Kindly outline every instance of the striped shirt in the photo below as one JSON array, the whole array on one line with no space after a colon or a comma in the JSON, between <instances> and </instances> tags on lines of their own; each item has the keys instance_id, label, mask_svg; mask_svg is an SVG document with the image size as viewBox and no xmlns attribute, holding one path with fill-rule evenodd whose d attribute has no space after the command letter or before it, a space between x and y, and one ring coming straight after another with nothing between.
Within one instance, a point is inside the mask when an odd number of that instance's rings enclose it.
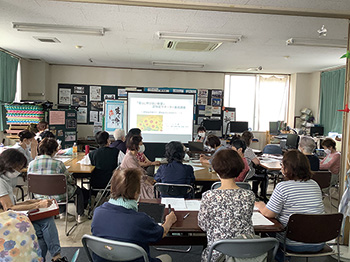
<instances>
[{"instance_id":1,"label":"striped shirt","mask_svg":"<svg viewBox=\"0 0 350 262\"><path fill-rule=\"evenodd\" d=\"M71 198L74 194L76 190L75 180L66 168L63 162L59 160L54 159L47 155L41 155L36 157L33 161L29 163L28 170L27 172L33 174L65 174L67 179L67 187L68 197ZM65 200L65 194L60 195L50 196L50 198L53 198L59 201ZM36 194L35 195L36 198L48 198L48 196L44 196Z\"/></svg>"},{"instance_id":2,"label":"striped shirt","mask_svg":"<svg viewBox=\"0 0 350 262\"><path fill-rule=\"evenodd\" d=\"M318 185L315 181L310 179L306 181L297 181L291 180L278 183L272 194L270 199L266 206L270 210L277 214L280 222L285 226L287 225L290 216L297 213L302 214L319 214L324 213L324 207L322 199L322 194L320 189ZM303 245L297 242L287 240L287 244L292 245ZM277 234L277 239L281 242L283 242L283 237L281 234Z\"/></svg>"}]
</instances>

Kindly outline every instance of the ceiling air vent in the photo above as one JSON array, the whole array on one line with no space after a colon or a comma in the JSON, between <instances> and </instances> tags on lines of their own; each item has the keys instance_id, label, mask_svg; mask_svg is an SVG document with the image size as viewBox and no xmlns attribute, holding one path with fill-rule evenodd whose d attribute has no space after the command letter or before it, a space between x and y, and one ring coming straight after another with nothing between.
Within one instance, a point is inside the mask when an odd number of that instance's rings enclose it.
<instances>
[{"instance_id":1,"label":"ceiling air vent","mask_svg":"<svg viewBox=\"0 0 350 262\"><path fill-rule=\"evenodd\" d=\"M170 49L180 51L192 51L196 52L201 51L213 51L217 49L222 43L223 42L215 42L195 41L180 41L166 40L164 46L165 49Z\"/></svg>"},{"instance_id":2,"label":"ceiling air vent","mask_svg":"<svg viewBox=\"0 0 350 262\"><path fill-rule=\"evenodd\" d=\"M33 37L37 40L43 43L60 43L60 42L57 38L53 37Z\"/></svg>"}]
</instances>

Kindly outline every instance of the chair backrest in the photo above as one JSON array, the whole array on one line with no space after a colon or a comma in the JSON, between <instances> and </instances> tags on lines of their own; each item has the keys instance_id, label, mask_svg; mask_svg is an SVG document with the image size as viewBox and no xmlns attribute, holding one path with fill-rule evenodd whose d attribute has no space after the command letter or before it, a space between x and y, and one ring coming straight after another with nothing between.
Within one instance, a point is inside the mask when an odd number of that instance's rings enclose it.
<instances>
[{"instance_id":1,"label":"chair backrest","mask_svg":"<svg viewBox=\"0 0 350 262\"><path fill-rule=\"evenodd\" d=\"M251 185L247 182L236 182L236 185L241 188L249 190L251 190ZM215 189L219 188L221 186L221 182L219 181L214 183L213 183L211 187L212 190Z\"/></svg>"},{"instance_id":2,"label":"chair backrest","mask_svg":"<svg viewBox=\"0 0 350 262\"><path fill-rule=\"evenodd\" d=\"M65 194L67 191L67 187L66 176L63 174L28 174L28 192L31 193L39 194L44 195L56 195Z\"/></svg>"},{"instance_id":3,"label":"chair backrest","mask_svg":"<svg viewBox=\"0 0 350 262\"><path fill-rule=\"evenodd\" d=\"M335 213L333 214L294 214L290 216L287 226L286 233L286 238L296 241L300 242L309 243L319 243L328 241L334 239L338 237L340 233L343 216L343 214L339 213Z\"/></svg>"},{"instance_id":4,"label":"chair backrest","mask_svg":"<svg viewBox=\"0 0 350 262\"><path fill-rule=\"evenodd\" d=\"M177 197L184 197L189 195L191 199L192 197L193 199L194 190L192 186L187 184L179 184L161 183L156 183L154 186L154 191L156 199L158 197L156 192L159 192L162 196Z\"/></svg>"},{"instance_id":5,"label":"chair backrest","mask_svg":"<svg viewBox=\"0 0 350 262\"><path fill-rule=\"evenodd\" d=\"M147 262L149 261L146 251L141 247L136 244L118 241L106 239L94 236L87 235L85 234L82 239L83 246L86 253L90 262L93 262L91 251L100 257L110 261L128 261L143 257L144 261Z\"/></svg>"},{"instance_id":6,"label":"chair backrest","mask_svg":"<svg viewBox=\"0 0 350 262\"><path fill-rule=\"evenodd\" d=\"M238 258L251 258L259 256L268 253L267 261L273 261L273 260L278 249L279 243L275 238L269 238L251 239L232 239L220 240L213 243L209 251L208 262L211 261L212 254L215 249L221 253L222 253L231 257Z\"/></svg>"},{"instance_id":7,"label":"chair backrest","mask_svg":"<svg viewBox=\"0 0 350 262\"><path fill-rule=\"evenodd\" d=\"M312 176L311 178L315 181L316 181L319 186L321 189L328 188L330 186L331 178L331 172L329 171L314 171Z\"/></svg>"},{"instance_id":8,"label":"chair backrest","mask_svg":"<svg viewBox=\"0 0 350 262\"><path fill-rule=\"evenodd\" d=\"M269 144L265 146L262 152L264 154L281 155L282 155L282 150L280 146L280 145L273 144Z\"/></svg>"}]
</instances>

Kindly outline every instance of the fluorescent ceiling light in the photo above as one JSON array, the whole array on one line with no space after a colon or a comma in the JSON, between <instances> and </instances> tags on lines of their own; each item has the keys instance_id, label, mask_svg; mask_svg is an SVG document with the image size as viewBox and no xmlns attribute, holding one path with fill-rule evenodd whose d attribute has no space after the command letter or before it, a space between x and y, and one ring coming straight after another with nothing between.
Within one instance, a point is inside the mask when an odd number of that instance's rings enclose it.
<instances>
[{"instance_id":1,"label":"fluorescent ceiling light","mask_svg":"<svg viewBox=\"0 0 350 262\"><path fill-rule=\"evenodd\" d=\"M167 66L184 67L199 68L203 68L204 66L204 64L195 63L177 62L158 61L152 61L152 65L155 66Z\"/></svg>"},{"instance_id":2,"label":"fluorescent ceiling light","mask_svg":"<svg viewBox=\"0 0 350 262\"><path fill-rule=\"evenodd\" d=\"M79 34L92 35L103 36L105 32L105 28L89 27L72 26L62 25L44 24L22 23L13 22L13 28L17 30L17 31L28 32L39 32L58 33Z\"/></svg>"},{"instance_id":3,"label":"fluorescent ceiling light","mask_svg":"<svg viewBox=\"0 0 350 262\"><path fill-rule=\"evenodd\" d=\"M241 41L242 35L229 35L209 34L188 33L168 32L157 32L157 35L159 39L177 40L190 41L199 41L220 42L229 42L236 43L240 41Z\"/></svg>"},{"instance_id":4,"label":"fluorescent ceiling light","mask_svg":"<svg viewBox=\"0 0 350 262\"><path fill-rule=\"evenodd\" d=\"M318 39L298 38L291 38L286 41L286 45L303 46L318 47L322 47L341 48L347 48L347 40L336 39L316 38Z\"/></svg>"}]
</instances>

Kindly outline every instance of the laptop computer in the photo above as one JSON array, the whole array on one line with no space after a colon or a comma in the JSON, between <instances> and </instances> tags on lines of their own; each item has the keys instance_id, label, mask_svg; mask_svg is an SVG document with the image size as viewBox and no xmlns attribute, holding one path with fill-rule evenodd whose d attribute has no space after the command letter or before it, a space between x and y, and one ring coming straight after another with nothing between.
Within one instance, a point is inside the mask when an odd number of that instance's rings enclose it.
<instances>
[{"instance_id":1,"label":"laptop computer","mask_svg":"<svg viewBox=\"0 0 350 262\"><path fill-rule=\"evenodd\" d=\"M138 212L143 212L145 213L155 220L156 223L163 223L164 221L164 214L165 206L164 204L148 203L142 203L141 201L138 205Z\"/></svg>"},{"instance_id":2,"label":"laptop computer","mask_svg":"<svg viewBox=\"0 0 350 262\"><path fill-rule=\"evenodd\" d=\"M189 151L204 151L204 147L203 142L199 142L189 141L188 143Z\"/></svg>"}]
</instances>

